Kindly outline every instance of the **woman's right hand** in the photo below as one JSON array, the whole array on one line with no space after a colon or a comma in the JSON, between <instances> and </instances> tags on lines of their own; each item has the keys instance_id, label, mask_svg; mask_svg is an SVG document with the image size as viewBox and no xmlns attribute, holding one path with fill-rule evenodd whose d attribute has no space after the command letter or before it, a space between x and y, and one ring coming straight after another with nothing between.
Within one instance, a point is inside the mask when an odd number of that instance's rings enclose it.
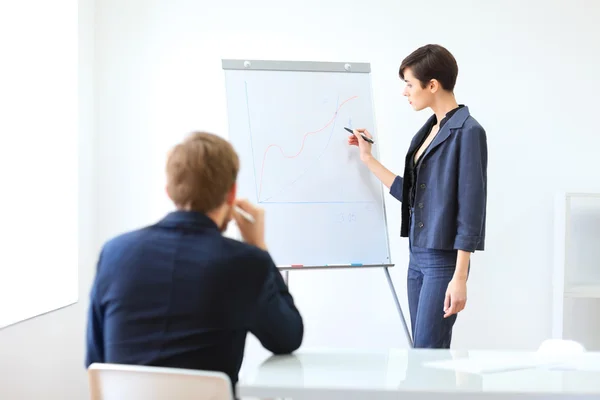
<instances>
[{"instance_id":1,"label":"woman's right hand","mask_svg":"<svg viewBox=\"0 0 600 400\"><path fill-rule=\"evenodd\" d=\"M362 162L368 161L372 156L372 144L363 139L361 135L362 134L371 139L372 135L368 131L368 130L363 128L353 129L353 134L349 135L348 140L348 144L351 145L358 146L360 151L360 158Z\"/></svg>"}]
</instances>

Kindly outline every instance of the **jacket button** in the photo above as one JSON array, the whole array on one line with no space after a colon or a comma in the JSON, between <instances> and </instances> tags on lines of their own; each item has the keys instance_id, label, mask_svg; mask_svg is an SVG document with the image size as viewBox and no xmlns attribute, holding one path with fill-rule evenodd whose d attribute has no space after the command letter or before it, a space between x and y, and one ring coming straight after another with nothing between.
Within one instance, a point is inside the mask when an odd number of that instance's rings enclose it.
<instances>
[{"instance_id":1,"label":"jacket button","mask_svg":"<svg viewBox=\"0 0 600 400\"><path fill-rule=\"evenodd\" d=\"M421 189L425 189L426 187L426 185L424 184L422 184L420 185Z\"/></svg>"},{"instance_id":2,"label":"jacket button","mask_svg":"<svg viewBox=\"0 0 600 400\"><path fill-rule=\"evenodd\" d=\"M419 222L418 225L421 229L424 225L423 222Z\"/></svg>"},{"instance_id":3,"label":"jacket button","mask_svg":"<svg viewBox=\"0 0 600 400\"><path fill-rule=\"evenodd\" d=\"M418 203L418 207L421 208L425 207L424 206L423 203Z\"/></svg>"}]
</instances>

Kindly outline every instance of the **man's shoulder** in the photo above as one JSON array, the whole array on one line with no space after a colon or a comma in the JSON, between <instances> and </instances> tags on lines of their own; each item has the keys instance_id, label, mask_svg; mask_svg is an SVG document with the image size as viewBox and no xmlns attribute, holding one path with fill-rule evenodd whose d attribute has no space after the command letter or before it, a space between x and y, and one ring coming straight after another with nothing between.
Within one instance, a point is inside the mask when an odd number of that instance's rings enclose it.
<instances>
[{"instance_id":1,"label":"man's shoulder","mask_svg":"<svg viewBox=\"0 0 600 400\"><path fill-rule=\"evenodd\" d=\"M225 237L222 237L217 246L210 249L211 254L207 257L210 261L213 271L219 271L217 275L224 277L232 287L247 286L248 290L262 287L267 277L275 267L272 259L269 253L259 248L237 240ZM237 278L235 284L230 281L232 275ZM208 250L204 248L204 253ZM206 262L205 258L202 262Z\"/></svg>"},{"instance_id":2,"label":"man's shoulder","mask_svg":"<svg viewBox=\"0 0 600 400\"><path fill-rule=\"evenodd\" d=\"M266 268L268 268L272 261L269 253L255 246L231 238L223 237L222 244L225 250L234 261L252 262L257 264L262 265Z\"/></svg>"},{"instance_id":3,"label":"man's shoulder","mask_svg":"<svg viewBox=\"0 0 600 400\"><path fill-rule=\"evenodd\" d=\"M152 226L149 226L119 234L106 241L101 250L101 258L112 265L121 264L128 259L144 259L146 263L158 259L165 259L163 255L178 253L190 262L196 262L213 266L220 269L225 273L235 273L241 269L246 274L250 271L259 275L264 275L273 264L270 254L259 248L240 241L217 234L204 235L200 237L190 236L184 239L172 235L168 235Z\"/></svg>"},{"instance_id":4,"label":"man's shoulder","mask_svg":"<svg viewBox=\"0 0 600 400\"><path fill-rule=\"evenodd\" d=\"M144 237L149 231L150 227L149 226L137 229L120 233L110 238L103 244L102 248L103 252L119 249L142 241Z\"/></svg>"}]
</instances>

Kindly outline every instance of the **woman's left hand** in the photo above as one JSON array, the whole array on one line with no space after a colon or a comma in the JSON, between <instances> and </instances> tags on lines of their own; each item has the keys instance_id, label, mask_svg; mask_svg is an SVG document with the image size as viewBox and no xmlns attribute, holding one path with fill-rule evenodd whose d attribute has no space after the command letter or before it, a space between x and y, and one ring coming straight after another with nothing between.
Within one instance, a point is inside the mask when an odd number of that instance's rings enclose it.
<instances>
[{"instance_id":1,"label":"woman's left hand","mask_svg":"<svg viewBox=\"0 0 600 400\"><path fill-rule=\"evenodd\" d=\"M461 311L465 308L467 297L467 284L466 280L459 279L453 278L449 283L447 288L444 305L444 318L446 318Z\"/></svg>"}]
</instances>

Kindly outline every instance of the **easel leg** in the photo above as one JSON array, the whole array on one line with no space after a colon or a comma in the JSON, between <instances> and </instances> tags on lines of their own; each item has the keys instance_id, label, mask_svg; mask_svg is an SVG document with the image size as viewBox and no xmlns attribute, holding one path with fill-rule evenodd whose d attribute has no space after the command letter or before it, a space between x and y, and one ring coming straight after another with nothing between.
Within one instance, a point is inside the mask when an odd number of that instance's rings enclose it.
<instances>
[{"instance_id":1,"label":"easel leg","mask_svg":"<svg viewBox=\"0 0 600 400\"><path fill-rule=\"evenodd\" d=\"M405 318L400 304L389 272L388 267L384 267L384 269L388 283L394 299L396 307L400 317L406 336L408 342L411 348L413 347L413 343L411 335L407 326Z\"/></svg>"},{"instance_id":2,"label":"easel leg","mask_svg":"<svg viewBox=\"0 0 600 400\"><path fill-rule=\"evenodd\" d=\"M289 285L289 271L286 270L282 272L284 272L284 281L288 287Z\"/></svg>"}]
</instances>

